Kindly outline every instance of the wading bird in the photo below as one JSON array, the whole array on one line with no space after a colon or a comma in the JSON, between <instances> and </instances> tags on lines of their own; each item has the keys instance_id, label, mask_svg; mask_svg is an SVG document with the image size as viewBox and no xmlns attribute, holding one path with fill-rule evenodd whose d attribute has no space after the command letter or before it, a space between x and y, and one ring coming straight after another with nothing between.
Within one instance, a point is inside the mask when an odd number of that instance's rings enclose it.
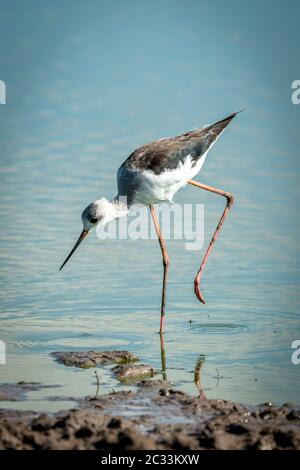
<instances>
[{"instance_id":1,"label":"wading bird","mask_svg":"<svg viewBox=\"0 0 300 470\"><path fill-rule=\"evenodd\" d=\"M194 282L194 292L200 302L205 303L200 287L201 277L208 258L225 219L233 203L233 194L192 180L198 174L204 163L208 152L223 131L237 113L233 114L213 124L200 129L196 129L176 137L160 139L136 149L124 162L119 169L117 174L118 188L118 195L110 201L104 198L95 201L88 205L82 214L83 229L75 245L60 268L61 270L90 231L99 224L104 225L113 220L127 215L131 206L138 204L149 206L162 253L163 265L163 281L161 305L160 332L163 332L164 326L166 295L166 288L169 266L169 258L166 246L155 211L154 204L166 201L172 202L175 193L187 184L226 197L227 203L198 270Z\"/></svg>"}]
</instances>

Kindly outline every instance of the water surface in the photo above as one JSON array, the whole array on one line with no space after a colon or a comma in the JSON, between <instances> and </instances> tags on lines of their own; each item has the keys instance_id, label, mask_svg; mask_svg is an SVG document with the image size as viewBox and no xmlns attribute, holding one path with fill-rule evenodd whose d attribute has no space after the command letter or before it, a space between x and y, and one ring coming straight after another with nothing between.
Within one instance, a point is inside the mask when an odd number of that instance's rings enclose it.
<instances>
[{"instance_id":1,"label":"water surface","mask_svg":"<svg viewBox=\"0 0 300 470\"><path fill-rule=\"evenodd\" d=\"M200 356L205 359L201 371L201 383L207 396L254 404L267 401L299 403L299 367L291 363L291 342L300 338L299 311L299 107L291 104L290 85L297 76L299 7L293 3L293 15L271 2L254 2L246 7L238 2L149 2L118 2L118 8L90 0L88 9L82 2L73 2L71 15L67 2L27 2L16 7L4 1L0 18L1 78L7 81L8 103L0 108L1 203L1 339L7 343L7 364L0 366L1 382L34 381L61 386L29 394L30 400L20 407L54 410L68 406L68 398L95 393L94 371L67 368L54 362L49 354L56 350L127 349L155 367L161 369L160 339L158 333L162 268L158 243L152 240L99 241L94 234L83 244L64 271L58 273L58 268L81 230L80 213L88 203L101 196L114 196L116 192L116 169L134 148L153 139L177 134L213 121L241 108L246 107L221 137L207 159L198 180L233 192L236 197L235 207L226 222L203 276L203 290L207 303L201 305L193 295L193 279L203 252L186 251L183 240L168 241L171 263L165 340L167 375L175 387L193 394L199 393L194 383L194 370ZM199 202L205 204L205 241L206 245L223 209L223 199L188 186L176 196L176 203ZM121 388L112 378L108 367L99 371L102 383L100 393ZM65 397L66 402L49 401L46 397L59 395Z\"/></svg>"}]
</instances>

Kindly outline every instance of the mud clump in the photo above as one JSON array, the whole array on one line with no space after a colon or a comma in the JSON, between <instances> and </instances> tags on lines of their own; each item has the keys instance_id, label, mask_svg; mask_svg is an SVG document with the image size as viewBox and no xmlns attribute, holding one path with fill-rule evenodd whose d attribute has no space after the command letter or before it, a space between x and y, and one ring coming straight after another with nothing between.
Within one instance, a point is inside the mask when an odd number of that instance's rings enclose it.
<instances>
[{"instance_id":1,"label":"mud clump","mask_svg":"<svg viewBox=\"0 0 300 470\"><path fill-rule=\"evenodd\" d=\"M143 379L153 377L155 373L154 369L150 365L138 364L128 365L118 365L112 369L114 375L119 381L124 382L135 382L140 381Z\"/></svg>"},{"instance_id":2,"label":"mud clump","mask_svg":"<svg viewBox=\"0 0 300 470\"><path fill-rule=\"evenodd\" d=\"M144 449L149 450L232 449L273 450L300 449L300 413L296 406L289 404L278 406L264 404L257 407L249 407L236 403L220 400L209 400L189 396L182 392L171 389L167 382L156 380L152 384L144 382L136 390L122 391L100 396L88 397L80 401L78 409L51 414L42 414L14 411L0 410L0 449L114 449L135 450Z\"/></svg>"},{"instance_id":3,"label":"mud clump","mask_svg":"<svg viewBox=\"0 0 300 470\"><path fill-rule=\"evenodd\" d=\"M86 351L82 352L54 352L50 355L55 358L58 362L66 366L70 366L82 368L87 368L96 367L100 365L104 365L112 363L119 364L128 364L133 363L138 361L138 358L128 351Z\"/></svg>"}]
</instances>

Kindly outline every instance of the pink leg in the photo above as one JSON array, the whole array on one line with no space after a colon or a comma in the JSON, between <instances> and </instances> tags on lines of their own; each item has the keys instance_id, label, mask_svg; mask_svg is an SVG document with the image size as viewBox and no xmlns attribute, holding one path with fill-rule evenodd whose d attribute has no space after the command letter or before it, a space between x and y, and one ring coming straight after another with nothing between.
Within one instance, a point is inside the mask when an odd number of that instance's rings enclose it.
<instances>
[{"instance_id":1,"label":"pink leg","mask_svg":"<svg viewBox=\"0 0 300 470\"><path fill-rule=\"evenodd\" d=\"M234 201L234 197L231 193L202 184L197 182L193 180L189 180L188 183L192 185L200 188L223 196L227 199L227 203L209 245L200 266L194 281L194 290L195 294L202 303L206 303L200 290L200 284L203 271L214 244L218 236L222 226L225 220Z\"/></svg>"},{"instance_id":2,"label":"pink leg","mask_svg":"<svg viewBox=\"0 0 300 470\"><path fill-rule=\"evenodd\" d=\"M167 376L166 359L166 355L164 341L164 336L163 332L160 332L160 338L161 356L162 374L163 380L166 381L167 381Z\"/></svg>"},{"instance_id":3,"label":"pink leg","mask_svg":"<svg viewBox=\"0 0 300 470\"><path fill-rule=\"evenodd\" d=\"M163 333L164 327L165 310L166 296L166 288L168 273L169 265L170 263L165 242L163 238L157 217L155 210L153 205L150 205L150 210L159 242L162 254L163 260L164 271L163 276L163 282L162 295L161 308L160 329L160 333Z\"/></svg>"}]
</instances>

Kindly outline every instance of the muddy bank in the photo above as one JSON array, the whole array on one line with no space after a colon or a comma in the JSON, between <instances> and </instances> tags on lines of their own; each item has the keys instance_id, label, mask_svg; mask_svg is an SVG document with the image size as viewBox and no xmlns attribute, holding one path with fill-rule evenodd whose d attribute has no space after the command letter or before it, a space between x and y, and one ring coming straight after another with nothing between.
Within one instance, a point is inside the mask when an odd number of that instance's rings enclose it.
<instances>
[{"instance_id":1,"label":"muddy bank","mask_svg":"<svg viewBox=\"0 0 300 470\"><path fill-rule=\"evenodd\" d=\"M0 384L0 401L15 401L24 400L28 392L40 390L44 388L51 388L57 386L47 386L37 382L24 382L22 381L15 384Z\"/></svg>"},{"instance_id":2,"label":"muddy bank","mask_svg":"<svg viewBox=\"0 0 300 470\"><path fill-rule=\"evenodd\" d=\"M164 381L142 381L136 391L123 391L98 397L88 397L80 401L77 409L51 415L5 410L0 411L0 448L5 449L170 449L184 450L191 449L300 449L300 414L294 405L288 404L278 407L271 404L265 404L255 408L220 400L209 400L189 396L181 392L173 390Z\"/></svg>"}]
</instances>

